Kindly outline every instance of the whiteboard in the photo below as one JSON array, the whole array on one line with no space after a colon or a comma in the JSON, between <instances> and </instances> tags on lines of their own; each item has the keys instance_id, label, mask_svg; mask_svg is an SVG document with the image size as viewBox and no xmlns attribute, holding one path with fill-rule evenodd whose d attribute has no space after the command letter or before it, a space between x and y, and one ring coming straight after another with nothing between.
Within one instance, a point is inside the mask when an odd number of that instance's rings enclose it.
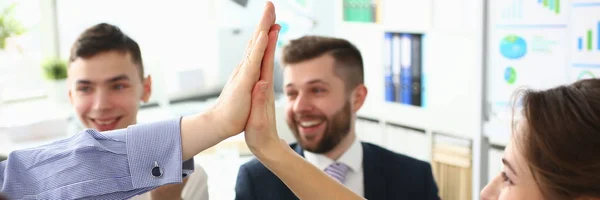
<instances>
[{"instance_id":1,"label":"whiteboard","mask_svg":"<svg viewBox=\"0 0 600 200\"><path fill-rule=\"evenodd\" d=\"M545 89L600 75L600 0L488 0L486 55L485 94L485 106L484 132L492 141L495 137L505 144L510 133L510 123L513 116L513 109L518 115L520 103L514 93L521 88Z\"/></svg>"}]
</instances>

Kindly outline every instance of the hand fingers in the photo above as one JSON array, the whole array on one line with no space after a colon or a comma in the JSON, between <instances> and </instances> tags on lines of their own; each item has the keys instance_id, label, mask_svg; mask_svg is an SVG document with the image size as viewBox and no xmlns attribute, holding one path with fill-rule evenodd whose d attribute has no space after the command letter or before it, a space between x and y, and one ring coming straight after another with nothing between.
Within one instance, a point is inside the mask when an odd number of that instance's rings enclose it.
<instances>
[{"instance_id":1,"label":"hand fingers","mask_svg":"<svg viewBox=\"0 0 600 200\"><path fill-rule=\"evenodd\" d=\"M275 111L274 92L273 82L268 82L269 84L268 90L266 92L266 101L265 103L267 108L266 109L266 120L271 123L273 128L276 127Z\"/></svg>"},{"instance_id":2,"label":"hand fingers","mask_svg":"<svg viewBox=\"0 0 600 200\"><path fill-rule=\"evenodd\" d=\"M245 56L238 65L233 71L231 75L228 80L227 85L233 81L237 75L239 73L240 69L244 63L246 58L249 58L251 52L254 39L250 39L247 44L245 49L244 56Z\"/></svg>"},{"instance_id":3,"label":"hand fingers","mask_svg":"<svg viewBox=\"0 0 600 200\"><path fill-rule=\"evenodd\" d=\"M265 32L260 32L258 38L252 46L253 46L250 54L246 57L242 67L243 72L245 77L256 78L252 80L253 84L260 76L260 69L262 60L268 43L267 36Z\"/></svg>"},{"instance_id":4,"label":"hand fingers","mask_svg":"<svg viewBox=\"0 0 600 200\"><path fill-rule=\"evenodd\" d=\"M272 84L273 84L274 59L278 36L279 30L282 28L277 24L275 24L271 26L268 37L268 45L265 52L263 57L261 69L260 80L266 81Z\"/></svg>"},{"instance_id":5,"label":"hand fingers","mask_svg":"<svg viewBox=\"0 0 600 200\"><path fill-rule=\"evenodd\" d=\"M261 34L266 35L271 27L275 21L275 11L274 6L272 2L268 1L265 6L264 11L260 20L252 37L246 47L246 52L242 62L238 68L244 68L242 69L244 76L248 76L252 78L252 82L256 81L260 75L259 71L262 60L267 43L268 42L259 41ZM239 69L238 70L237 68L234 73L236 77ZM263 36L266 38L263 38L265 41L267 36ZM257 44L261 44L258 47Z\"/></svg>"},{"instance_id":6,"label":"hand fingers","mask_svg":"<svg viewBox=\"0 0 600 200\"><path fill-rule=\"evenodd\" d=\"M274 6L272 2L268 1L265 6L262 16L257 26L252 38L255 40L260 32L263 31L267 34L271 26L275 23L276 17L275 10Z\"/></svg>"},{"instance_id":7,"label":"hand fingers","mask_svg":"<svg viewBox=\"0 0 600 200\"><path fill-rule=\"evenodd\" d=\"M267 97L266 95L269 89L269 83L265 81L260 81L256 83L252 92L252 99L250 115L245 129L250 129L257 132L263 132L267 130L269 121L267 119Z\"/></svg>"},{"instance_id":8,"label":"hand fingers","mask_svg":"<svg viewBox=\"0 0 600 200\"><path fill-rule=\"evenodd\" d=\"M244 55L246 56L250 54L253 46L253 42L257 39L255 38L254 37L250 39L247 44L245 50Z\"/></svg>"},{"instance_id":9,"label":"hand fingers","mask_svg":"<svg viewBox=\"0 0 600 200\"><path fill-rule=\"evenodd\" d=\"M235 80L238 73L239 73L240 69L243 64L244 60L242 60L242 62L235 68L234 69L229 78L226 84L226 86L233 82L233 80Z\"/></svg>"}]
</instances>

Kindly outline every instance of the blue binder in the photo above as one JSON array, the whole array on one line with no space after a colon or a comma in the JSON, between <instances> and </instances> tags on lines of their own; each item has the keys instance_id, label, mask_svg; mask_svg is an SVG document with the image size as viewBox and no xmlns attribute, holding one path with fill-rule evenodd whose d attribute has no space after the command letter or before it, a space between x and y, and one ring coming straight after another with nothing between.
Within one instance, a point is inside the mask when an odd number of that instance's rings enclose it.
<instances>
[{"instance_id":1,"label":"blue binder","mask_svg":"<svg viewBox=\"0 0 600 200\"><path fill-rule=\"evenodd\" d=\"M400 82L402 86L401 95L402 103L410 105L412 104L412 71L411 67L412 55L411 36L407 34L401 34L401 54L400 59L401 63L400 64L401 68L400 77Z\"/></svg>"},{"instance_id":2,"label":"blue binder","mask_svg":"<svg viewBox=\"0 0 600 200\"><path fill-rule=\"evenodd\" d=\"M392 60L392 56L391 56L393 51L392 46L392 38L393 34L391 33L385 33L384 47L383 51L384 55L384 60L383 64L384 70L384 77L385 97L385 101L388 102L392 102L396 101L395 96L395 89L393 81Z\"/></svg>"}]
</instances>

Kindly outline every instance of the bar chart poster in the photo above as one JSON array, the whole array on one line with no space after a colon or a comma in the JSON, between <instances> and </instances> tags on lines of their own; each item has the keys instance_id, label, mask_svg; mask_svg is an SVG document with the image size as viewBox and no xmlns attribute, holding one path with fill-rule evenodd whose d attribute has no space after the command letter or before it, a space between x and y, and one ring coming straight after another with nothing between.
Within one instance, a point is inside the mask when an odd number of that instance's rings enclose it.
<instances>
[{"instance_id":1,"label":"bar chart poster","mask_svg":"<svg viewBox=\"0 0 600 200\"><path fill-rule=\"evenodd\" d=\"M573 2L572 7L573 12L570 18L570 26L569 30L570 34L571 69L569 75L570 81L575 81L580 79L598 77L595 75L600 75L600 1L586 1L584 2Z\"/></svg>"},{"instance_id":2,"label":"bar chart poster","mask_svg":"<svg viewBox=\"0 0 600 200\"><path fill-rule=\"evenodd\" d=\"M487 42L486 99L486 116L492 121L501 121L508 120L512 117L513 107L518 109L518 105L514 105L514 98L518 91L524 88L545 89L566 83L569 63L569 23L572 5L570 0L488 0L488 33Z\"/></svg>"},{"instance_id":3,"label":"bar chart poster","mask_svg":"<svg viewBox=\"0 0 600 200\"><path fill-rule=\"evenodd\" d=\"M568 9L570 8L567 0L492 0L487 2L489 2L491 7L496 9L490 9L490 16L495 24L503 26L527 25L543 26L554 25L565 25L568 21Z\"/></svg>"}]
</instances>

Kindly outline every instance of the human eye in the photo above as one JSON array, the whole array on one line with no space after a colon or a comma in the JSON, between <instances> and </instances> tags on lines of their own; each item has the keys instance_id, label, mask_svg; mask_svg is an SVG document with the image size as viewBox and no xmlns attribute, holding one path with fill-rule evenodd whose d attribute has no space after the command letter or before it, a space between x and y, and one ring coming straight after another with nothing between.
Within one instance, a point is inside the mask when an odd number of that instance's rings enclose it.
<instances>
[{"instance_id":1,"label":"human eye","mask_svg":"<svg viewBox=\"0 0 600 200\"><path fill-rule=\"evenodd\" d=\"M506 173L507 172L502 172L501 175L502 173L503 180L504 182L509 184L510 185L514 185L514 182L510 179Z\"/></svg>"}]
</instances>

